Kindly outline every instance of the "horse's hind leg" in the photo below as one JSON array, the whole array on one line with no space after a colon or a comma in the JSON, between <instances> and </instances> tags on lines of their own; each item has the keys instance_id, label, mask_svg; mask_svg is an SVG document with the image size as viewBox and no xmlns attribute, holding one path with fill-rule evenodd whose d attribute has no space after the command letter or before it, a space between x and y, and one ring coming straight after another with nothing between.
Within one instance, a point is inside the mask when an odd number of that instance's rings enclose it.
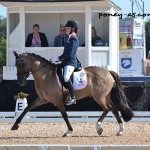
<instances>
[{"instance_id":1,"label":"horse's hind leg","mask_svg":"<svg viewBox=\"0 0 150 150\"><path fill-rule=\"evenodd\" d=\"M112 112L116 118L117 121L119 125L119 129L117 133L117 135L122 135L122 134L124 130L125 129L122 121L120 116L119 115L118 109L116 108L110 97L110 94L107 98L107 102L109 103L109 106Z\"/></svg>"},{"instance_id":2,"label":"horse's hind leg","mask_svg":"<svg viewBox=\"0 0 150 150\"><path fill-rule=\"evenodd\" d=\"M46 103L46 101L42 101L38 96L38 98L25 108L21 115L19 116L14 124L11 129L12 130L17 130L19 127L19 125L18 125L22 120L24 116L25 116L27 112L45 103Z\"/></svg>"},{"instance_id":3,"label":"horse's hind leg","mask_svg":"<svg viewBox=\"0 0 150 150\"><path fill-rule=\"evenodd\" d=\"M68 128L68 131L64 133L63 137L67 137L71 135L73 131L73 129L68 119L68 114L67 116L66 110L64 106L64 104L60 105L62 106L57 106L58 110L61 112L62 116L66 123Z\"/></svg>"},{"instance_id":4,"label":"horse's hind leg","mask_svg":"<svg viewBox=\"0 0 150 150\"><path fill-rule=\"evenodd\" d=\"M98 120L96 124L96 128L98 135L101 135L103 131L102 124L102 122L108 113L109 112L109 108L107 104L106 103L106 99L102 99L104 100L100 100L98 103L103 109L103 113L102 114Z\"/></svg>"},{"instance_id":5,"label":"horse's hind leg","mask_svg":"<svg viewBox=\"0 0 150 150\"><path fill-rule=\"evenodd\" d=\"M108 114L109 110L105 109L103 113L98 120L96 124L96 128L98 135L101 135L103 131L102 124L102 122L106 115Z\"/></svg>"},{"instance_id":6,"label":"horse's hind leg","mask_svg":"<svg viewBox=\"0 0 150 150\"><path fill-rule=\"evenodd\" d=\"M122 135L124 130L125 129L122 121L120 115L119 117L119 113L116 107L112 105L111 110L114 115L116 118L119 125L119 129L117 133L117 135Z\"/></svg>"}]
</instances>

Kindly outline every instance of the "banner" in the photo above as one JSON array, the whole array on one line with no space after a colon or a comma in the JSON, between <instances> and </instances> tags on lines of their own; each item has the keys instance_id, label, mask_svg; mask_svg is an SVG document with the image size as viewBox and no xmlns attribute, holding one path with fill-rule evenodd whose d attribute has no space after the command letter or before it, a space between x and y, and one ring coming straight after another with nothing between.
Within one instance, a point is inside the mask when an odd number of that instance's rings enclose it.
<instances>
[{"instance_id":1,"label":"banner","mask_svg":"<svg viewBox=\"0 0 150 150\"><path fill-rule=\"evenodd\" d=\"M142 50L140 49L135 49L131 50L123 50L119 51L119 74L124 76L128 76L132 75L130 76L137 75L142 75Z\"/></svg>"},{"instance_id":2,"label":"banner","mask_svg":"<svg viewBox=\"0 0 150 150\"><path fill-rule=\"evenodd\" d=\"M119 36L119 49L122 50L123 49L127 49L127 41L126 34L124 33L120 33Z\"/></svg>"},{"instance_id":3,"label":"banner","mask_svg":"<svg viewBox=\"0 0 150 150\"><path fill-rule=\"evenodd\" d=\"M134 19L133 26L133 39L143 39L143 27L144 23L143 19Z\"/></svg>"}]
</instances>

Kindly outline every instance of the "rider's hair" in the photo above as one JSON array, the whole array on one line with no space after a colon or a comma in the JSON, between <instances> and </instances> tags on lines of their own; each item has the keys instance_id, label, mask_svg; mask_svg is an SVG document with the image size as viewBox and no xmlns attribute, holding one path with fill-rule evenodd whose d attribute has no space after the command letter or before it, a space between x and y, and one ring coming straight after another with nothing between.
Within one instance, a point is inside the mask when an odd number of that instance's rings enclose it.
<instances>
[{"instance_id":1,"label":"rider's hair","mask_svg":"<svg viewBox=\"0 0 150 150\"><path fill-rule=\"evenodd\" d=\"M70 34L74 32L77 34L78 32L78 28L71 27L71 31Z\"/></svg>"}]
</instances>

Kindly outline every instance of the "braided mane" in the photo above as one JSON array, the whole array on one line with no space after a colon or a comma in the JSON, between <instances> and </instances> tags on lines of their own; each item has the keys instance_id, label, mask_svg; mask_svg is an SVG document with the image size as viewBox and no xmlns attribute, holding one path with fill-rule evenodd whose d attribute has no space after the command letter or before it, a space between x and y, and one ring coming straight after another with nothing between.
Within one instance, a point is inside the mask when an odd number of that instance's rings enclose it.
<instances>
[{"instance_id":1,"label":"braided mane","mask_svg":"<svg viewBox=\"0 0 150 150\"><path fill-rule=\"evenodd\" d=\"M56 65L52 63L43 57L35 54L36 53L27 53L25 54L31 55L36 58L41 59L39 60L46 62L44 63L49 63L51 65L56 66Z\"/></svg>"}]
</instances>

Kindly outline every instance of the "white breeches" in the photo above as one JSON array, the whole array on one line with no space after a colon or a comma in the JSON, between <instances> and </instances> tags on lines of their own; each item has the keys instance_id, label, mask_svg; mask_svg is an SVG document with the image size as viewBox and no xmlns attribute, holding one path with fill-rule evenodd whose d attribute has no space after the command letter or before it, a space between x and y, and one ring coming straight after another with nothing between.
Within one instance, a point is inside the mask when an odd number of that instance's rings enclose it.
<instances>
[{"instance_id":1,"label":"white breeches","mask_svg":"<svg viewBox=\"0 0 150 150\"><path fill-rule=\"evenodd\" d=\"M67 82L69 81L70 77L72 74L75 68L74 66L68 66L70 65L64 67L64 81Z\"/></svg>"}]
</instances>

